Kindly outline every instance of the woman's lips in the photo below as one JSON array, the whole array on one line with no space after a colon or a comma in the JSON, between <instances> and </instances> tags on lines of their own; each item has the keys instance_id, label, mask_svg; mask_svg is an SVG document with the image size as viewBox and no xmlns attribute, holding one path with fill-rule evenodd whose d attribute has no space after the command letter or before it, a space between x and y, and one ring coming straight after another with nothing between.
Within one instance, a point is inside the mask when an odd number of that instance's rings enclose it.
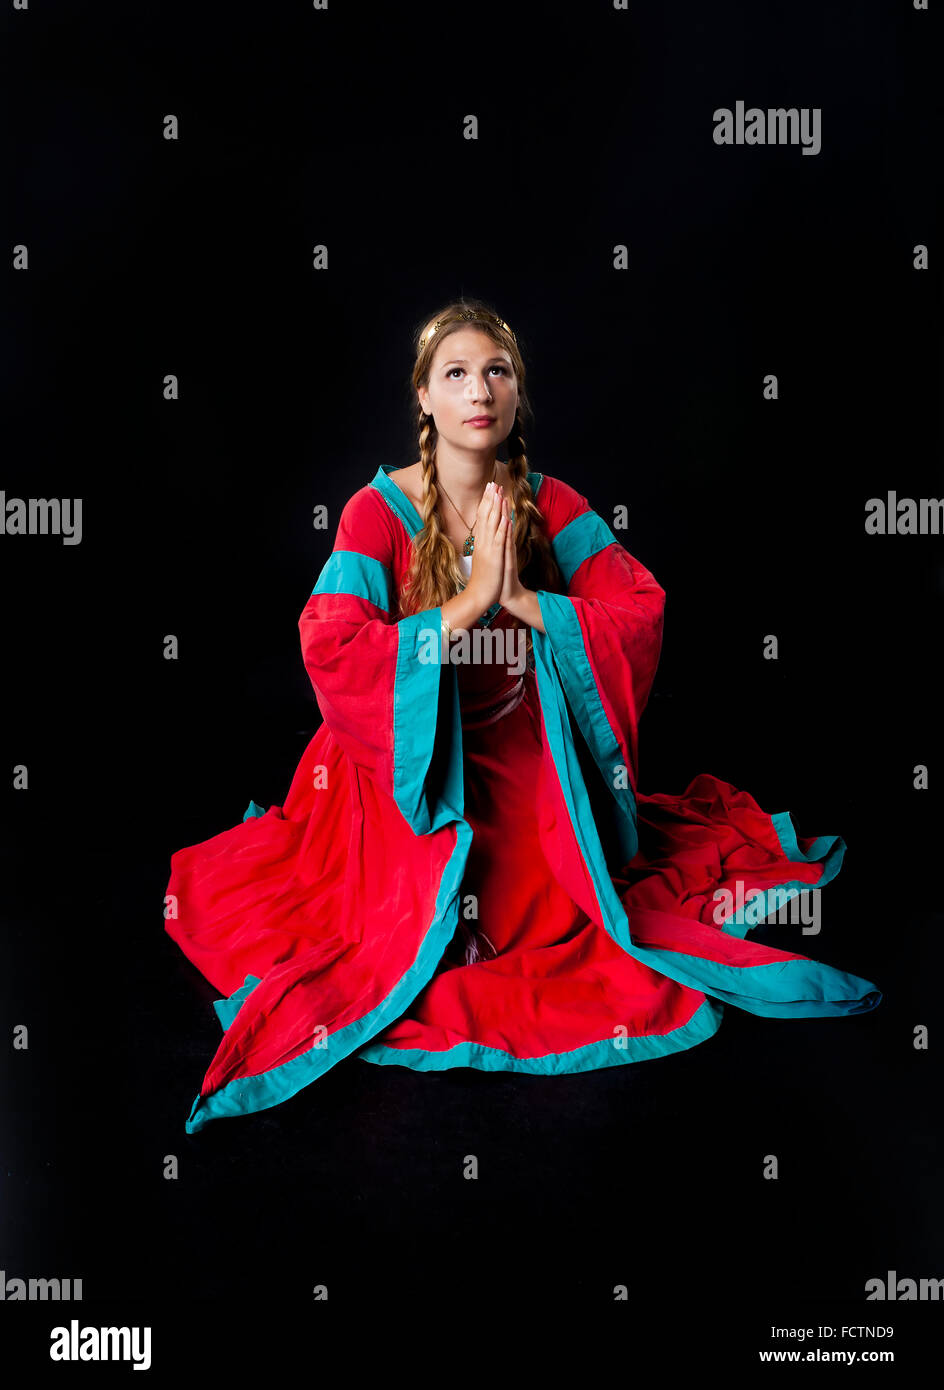
<instances>
[{"instance_id":1,"label":"woman's lips","mask_svg":"<svg viewBox=\"0 0 944 1390\"><path fill-rule=\"evenodd\" d=\"M493 419L485 418L475 418L465 422L475 427L482 428L487 427L495 422Z\"/></svg>"}]
</instances>

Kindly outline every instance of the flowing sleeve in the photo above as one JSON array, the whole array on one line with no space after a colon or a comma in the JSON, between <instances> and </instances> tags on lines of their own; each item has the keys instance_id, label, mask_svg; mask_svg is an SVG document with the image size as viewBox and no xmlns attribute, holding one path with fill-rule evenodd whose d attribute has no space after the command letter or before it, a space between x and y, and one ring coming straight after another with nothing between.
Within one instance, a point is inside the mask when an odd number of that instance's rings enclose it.
<instances>
[{"instance_id":1,"label":"flowing sleeve","mask_svg":"<svg viewBox=\"0 0 944 1390\"><path fill-rule=\"evenodd\" d=\"M321 714L336 741L355 766L389 796L417 835L434 829L435 796L430 796L428 784L436 737L442 666L441 608L431 608L399 619L395 581L396 521L378 490L366 485L345 504L339 520L333 551L324 565L299 620L302 654Z\"/></svg>"},{"instance_id":2,"label":"flowing sleeve","mask_svg":"<svg viewBox=\"0 0 944 1390\"><path fill-rule=\"evenodd\" d=\"M539 502L567 592L536 591L545 631L533 633L536 664L546 690L559 689L611 795L621 862L628 863L638 849L636 802L639 721L646 704L661 652L665 593L648 569L625 549L609 526L580 493L560 480L544 477ZM568 715L562 704L557 714L562 726Z\"/></svg>"},{"instance_id":3,"label":"flowing sleeve","mask_svg":"<svg viewBox=\"0 0 944 1390\"><path fill-rule=\"evenodd\" d=\"M747 855L730 879L753 873L772 886L803 889L795 865L824 857L835 846L835 836L799 843L786 815L769 816L752 799L706 774L678 798L661 798L672 805L667 841L675 878L665 904L653 906L633 893L634 883L624 882L620 894L610 873L603 840L603 816L597 818L590 794L595 790L609 811L617 805L622 865L628 865L639 847L636 829L636 771L638 726L659 661L665 593L647 569L627 551L586 499L558 480L544 478L538 500L564 581L565 593L536 590L545 631L533 630L533 646L548 751L555 776L542 779L551 804L541 841L560 881L596 923L633 958L689 989L758 1014L774 1017L808 1017L863 1012L875 1007L883 996L871 982L800 954L744 939L742 934L679 911L678 883L693 866L696 874L685 899L703 892L705 882L718 877L721 849L703 858L702 844L687 843L681 830L688 813L703 825L713 796L722 800L714 821L725 830L728 845ZM581 735L609 790L587 784L576 750ZM829 861L820 883L836 873Z\"/></svg>"}]
</instances>

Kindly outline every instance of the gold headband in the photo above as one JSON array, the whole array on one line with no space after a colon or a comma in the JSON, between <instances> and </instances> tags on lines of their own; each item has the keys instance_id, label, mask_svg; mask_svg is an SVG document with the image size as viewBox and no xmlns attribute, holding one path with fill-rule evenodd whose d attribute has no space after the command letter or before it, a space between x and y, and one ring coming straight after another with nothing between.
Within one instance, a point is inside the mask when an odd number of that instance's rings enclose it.
<instances>
[{"instance_id":1,"label":"gold headband","mask_svg":"<svg viewBox=\"0 0 944 1390\"><path fill-rule=\"evenodd\" d=\"M428 342L439 329L449 323L461 321L485 321L490 322L503 329L516 342L516 337L508 324L497 316L487 311L469 310L463 310L449 314L438 320L423 334L419 341L419 350L422 352Z\"/></svg>"}]
</instances>

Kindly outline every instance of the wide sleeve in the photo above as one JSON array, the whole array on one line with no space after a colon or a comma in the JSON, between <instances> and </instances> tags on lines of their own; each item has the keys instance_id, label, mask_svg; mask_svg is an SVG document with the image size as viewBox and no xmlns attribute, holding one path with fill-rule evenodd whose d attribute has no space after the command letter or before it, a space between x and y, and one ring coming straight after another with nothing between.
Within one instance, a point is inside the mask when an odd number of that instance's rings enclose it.
<instances>
[{"instance_id":1,"label":"wide sleeve","mask_svg":"<svg viewBox=\"0 0 944 1390\"><path fill-rule=\"evenodd\" d=\"M428 795L428 781L437 733L442 668L441 608L433 608L399 619L395 583L396 521L378 490L367 485L354 495L342 509L333 549L299 618L302 655L324 722L353 764L393 799L412 829L420 835L434 829L436 797Z\"/></svg>"},{"instance_id":2,"label":"wide sleeve","mask_svg":"<svg viewBox=\"0 0 944 1390\"><path fill-rule=\"evenodd\" d=\"M625 549L609 526L582 495L558 479L545 477L538 499L567 592L536 591L545 631L533 633L536 663L545 676L545 689L558 686L613 799L622 861L629 862L638 847L635 800L638 760L638 724L649 694L661 652L665 592L648 569Z\"/></svg>"}]
</instances>

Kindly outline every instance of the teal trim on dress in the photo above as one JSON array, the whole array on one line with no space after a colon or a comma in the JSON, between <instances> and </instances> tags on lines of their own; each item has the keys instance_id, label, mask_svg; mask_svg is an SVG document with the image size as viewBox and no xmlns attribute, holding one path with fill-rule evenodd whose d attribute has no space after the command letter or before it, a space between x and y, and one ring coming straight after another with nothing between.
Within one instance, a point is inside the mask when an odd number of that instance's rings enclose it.
<instances>
[{"instance_id":1,"label":"teal trim on dress","mask_svg":"<svg viewBox=\"0 0 944 1390\"><path fill-rule=\"evenodd\" d=\"M588 510L575 518L561 529L552 540L553 551L564 580L565 586L569 586L573 576L583 561L612 544L621 544L607 523L594 510Z\"/></svg>"},{"instance_id":2,"label":"teal trim on dress","mask_svg":"<svg viewBox=\"0 0 944 1390\"><path fill-rule=\"evenodd\" d=\"M362 1060L383 1065L399 1065L422 1071L438 1071L456 1067L466 1067L489 1071L511 1071L540 1075L556 1075L583 1072L655 1058L692 1047L712 1036L720 1025L723 1014L723 1004L706 997L686 1022L664 1034L650 1034L619 1039L612 1037L580 1046L569 1051L526 1057L518 1057L504 1050L476 1043L464 1042L438 1052L420 1048L403 1049L376 1042L366 1045L355 1055Z\"/></svg>"},{"instance_id":3,"label":"teal trim on dress","mask_svg":"<svg viewBox=\"0 0 944 1390\"><path fill-rule=\"evenodd\" d=\"M790 813L785 811L772 816L776 833L787 857L794 862L812 862L819 861L826 855L826 867L829 871L827 876L826 871L819 882L822 883L834 877L838 871L845 849L844 841L838 836L819 836L811 845L809 853L805 854L799 847L797 835L791 819Z\"/></svg>"},{"instance_id":4,"label":"teal trim on dress","mask_svg":"<svg viewBox=\"0 0 944 1390\"><path fill-rule=\"evenodd\" d=\"M808 863L823 861L823 871L818 881L814 884L796 880L791 880L767 889L754 896L720 924L723 930L741 938L790 900L814 889L819 889L834 878L839 871L846 849L845 841L838 835L817 837L806 854L800 849L790 812L773 813L771 819L785 856L792 861Z\"/></svg>"},{"instance_id":5,"label":"teal trim on dress","mask_svg":"<svg viewBox=\"0 0 944 1390\"><path fill-rule=\"evenodd\" d=\"M605 929L617 943L632 956L670 979L753 1013L771 1017L809 1017L868 1012L881 1001L882 993L869 981L806 958L743 967L727 965L695 956L633 942L626 912L609 875L574 746L561 685L554 672L553 657L547 635L534 628L533 641L539 695L551 752L580 852L591 878Z\"/></svg>"},{"instance_id":6,"label":"teal trim on dress","mask_svg":"<svg viewBox=\"0 0 944 1390\"><path fill-rule=\"evenodd\" d=\"M221 1023L224 1033L230 1027L244 1000L260 981L261 977L247 974L243 984L228 997L213 1002L213 1006Z\"/></svg>"},{"instance_id":7,"label":"teal trim on dress","mask_svg":"<svg viewBox=\"0 0 944 1390\"><path fill-rule=\"evenodd\" d=\"M440 880L432 919L414 960L387 996L371 1011L285 1063L256 1076L236 1078L212 1094L196 1096L184 1130L191 1135L200 1131L208 1121L260 1111L284 1102L401 1016L431 979L457 927L461 886L473 833L464 816L463 747L456 667L450 665L451 719L449 757L442 788L429 829L434 832L455 823L456 840ZM216 1001L224 1007L216 1012L231 1025L236 1013L226 1009L228 1001Z\"/></svg>"},{"instance_id":8,"label":"teal trim on dress","mask_svg":"<svg viewBox=\"0 0 944 1390\"><path fill-rule=\"evenodd\" d=\"M243 823L252 818L256 818L264 815L265 811L263 807L251 800L242 819Z\"/></svg>"},{"instance_id":9,"label":"teal trim on dress","mask_svg":"<svg viewBox=\"0 0 944 1390\"><path fill-rule=\"evenodd\" d=\"M411 538L423 529L423 521L412 502L402 490L388 475L399 469L393 464L381 464L369 485L381 492L391 509L400 520ZM540 473L528 472L527 478L534 497L538 493L544 476Z\"/></svg>"},{"instance_id":10,"label":"teal trim on dress","mask_svg":"<svg viewBox=\"0 0 944 1390\"><path fill-rule=\"evenodd\" d=\"M536 590L550 656L575 718L614 801L618 812L616 823L622 865L628 864L638 852L637 805L627 769L627 785L624 789L615 785L616 768L625 765L623 754L605 711L586 648L581 627L573 602L566 597L549 591Z\"/></svg>"},{"instance_id":11,"label":"teal trim on dress","mask_svg":"<svg viewBox=\"0 0 944 1390\"><path fill-rule=\"evenodd\" d=\"M323 593L348 595L362 598L389 613L394 609L392 576L388 567L376 559L356 551L336 550L328 557L312 592L312 596Z\"/></svg>"},{"instance_id":12,"label":"teal trim on dress","mask_svg":"<svg viewBox=\"0 0 944 1390\"><path fill-rule=\"evenodd\" d=\"M437 606L403 618L398 622L398 646L393 705L393 795L399 809L416 834L428 834L433 825L426 793L426 779L433 753L437 726L440 679L445 664L442 659L442 609ZM455 666L448 665L456 680ZM434 650L435 660L430 659Z\"/></svg>"},{"instance_id":13,"label":"teal trim on dress","mask_svg":"<svg viewBox=\"0 0 944 1390\"><path fill-rule=\"evenodd\" d=\"M422 530L423 522L410 499L388 476L394 470L394 465L381 465L369 485L380 491L393 512L400 520L411 538Z\"/></svg>"}]
</instances>

